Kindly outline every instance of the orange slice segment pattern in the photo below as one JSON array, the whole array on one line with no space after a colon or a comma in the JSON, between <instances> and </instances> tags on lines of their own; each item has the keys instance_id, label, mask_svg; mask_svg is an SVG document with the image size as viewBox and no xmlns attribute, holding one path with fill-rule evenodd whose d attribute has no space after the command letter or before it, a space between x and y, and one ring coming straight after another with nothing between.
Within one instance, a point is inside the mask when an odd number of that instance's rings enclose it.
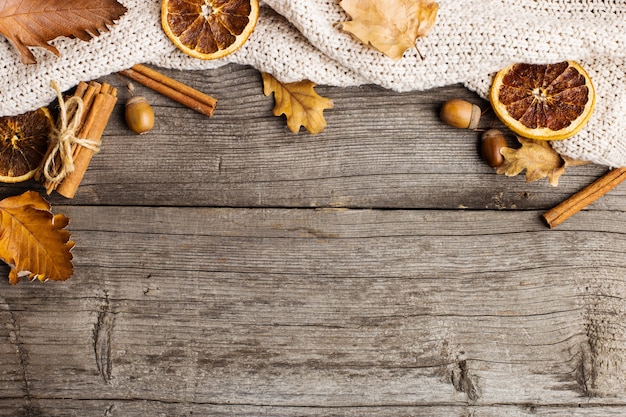
<instances>
[{"instance_id":1,"label":"orange slice segment pattern","mask_svg":"<svg viewBox=\"0 0 626 417\"><path fill-rule=\"evenodd\" d=\"M49 140L49 134L52 129L53 120L49 110L45 107L16 116L0 117L0 182L14 183L28 180L33 177L43 160L48 148Z\"/></svg>"},{"instance_id":2,"label":"orange slice segment pattern","mask_svg":"<svg viewBox=\"0 0 626 417\"><path fill-rule=\"evenodd\" d=\"M555 65L549 65L545 67L534 65L518 65L504 77L502 87L500 91L500 101L505 105L511 116L530 128L547 127L553 130L559 130L566 127L581 114L589 99L584 77L566 63Z\"/></svg>"},{"instance_id":3,"label":"orange slice segment pattern","mask_svg":"<svg viewBox=\"0 0 626 417\"><path fill-rule=\"evenodd\" d=\"M259 12L258 0L163 0L162 9L162 25L165 32L178 48L189 55L202 59L215 59L220 58L234 51L243 45L255 27Z\"/></svg>"},{"instance_id":4,"label":"orange slice segment pattern","mask_svg":"<svg viewBox=\"0 0 626 417\"><path fill-rule=\"evenodd\" d=\"M595 92L588 75L577 63L570 61L554 64L543 65L527 64L515 64L499 72L494 80L491 93L492 106L500 119L512 130L521 136L534 139L557 140L569 137L578 132L587 122L595 104Z\"/></svg>"}]
</instances>

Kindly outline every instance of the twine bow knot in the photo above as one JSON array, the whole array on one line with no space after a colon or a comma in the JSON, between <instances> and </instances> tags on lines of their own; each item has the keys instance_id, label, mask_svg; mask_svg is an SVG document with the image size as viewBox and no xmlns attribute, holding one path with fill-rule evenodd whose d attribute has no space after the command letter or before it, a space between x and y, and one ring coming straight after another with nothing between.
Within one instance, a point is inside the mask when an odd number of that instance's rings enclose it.
<instances>
[{"instance_id":1,"label":"twine bow knot","mask_svg":"<svg viewBox=\"0 0 626 417\"><path fill-rule=\"evenodd\" d=\"M60 109L58 126L53 126L50 136L51 143L51 147L43 168L43 173L48 182L55 183L60 182L75 170L73 154L73 145L76 144L89 149L96 153L100 151L99 142L91 139L79 138L76 136L80 127L84 110L84 101L79 97L73 96L66 100L64 100L58 84L52 79L51 86L57 94ZM60 165L57 168L57 159Z\"/></svg>"}]
</instances>

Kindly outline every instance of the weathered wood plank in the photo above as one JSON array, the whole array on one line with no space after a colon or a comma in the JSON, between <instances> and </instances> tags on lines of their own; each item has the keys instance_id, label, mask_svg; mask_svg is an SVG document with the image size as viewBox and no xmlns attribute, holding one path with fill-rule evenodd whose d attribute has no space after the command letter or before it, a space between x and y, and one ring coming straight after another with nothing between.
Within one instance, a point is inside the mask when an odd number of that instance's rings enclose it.
<instances>
[{"instance_id":1,"label":"weathered wood plank","mask_svg":"<svg viewBox=\"0 0 626 417\"><path fill-rule=\"evenodd\" d=\"M626 411L624 406L588 407L584 403L570 407L557 406L543 407L529 405L521 406L500 405L491 407L477 406L397 406L373 407L286 407L267 405L234 404L230 405L222 405L195 403L171 403L155 401L135 401L109 400L79 401L63 399L64 400L41 400L41 408L32 408L28 411L24 410L21 414L3 414L11 408L4 408L3 404L11 406L11 402L0 400L0 417L19 417L31 415L44 415L48 417L118 416L131 417L140 417L149 416L160 417L181 416L188 417L197 416L228 417L232 416L245 417L256 417L263 415L278 417L288 417L292 416L311 417L323 416L328 417L387 417L410 416L447 417L453 416L466 417L500 417L504 416L517 417L622 417Z\"/></svg>"},{"instance_id":2,"label":"weathered wood plank","mask_svg":"<svg viewBox=\"0 0 626 417\"><path fill-rule=\"evenodd\" d=\"M625 410L625 252L626 220L620 212L589 210L557 230L546 230L537 211L235 209L66 206L75 240L76 275L66 283L2 285L1 314L14 320L3 330L0 347L8 371L0 374L0 388L6 405L29 415L79 415L79 411L65 410L59 401L112 416L137 416L152 412L211 415L387 415L431 413L437 415L517 416L569 414L575 416L618 415Z\"/></svg>"},{"instance_id":3,"label":"weathered wood plank","mask_svg":"<svg viewBox=\"0 0 626 417\"><path fill-rule=\"evenodd\" d=\"M548 209L591 182L605 171L603 167L589 166L570 169L556 188L543 181L527 185L523 179L498 176L480 160L478 153L478 133L450 128L439 121L438 112L443 102L456 96L488 106L459 85L430 91L399 94L371 86L343 89L318 86L319 93L335 100L335 108L325 112L328 126L325 133L315 136L302 132L297 136L288 131L284 118L272 116L273 97L264 97L260 75L248 67L230 66L213 71L164 71L170 75L215 96L219 101L215 116L210 119L137 85L137 94L145 95L153 103L157 117L156 130L144 136L133 136L124 125L122 106L126 94L121 81L113 75L105 80L120 88L120 103L105 134L103 150L93 161L73 204L241 207L312 207L395 208ZM623 209L624 188L619 188L593 206L602 209ZM55 205L69 204L64 198L53 194L52 201Z\"/></svg>"},{"instance_id":4,"label":"weathered wood plank","mask_svg":"<svg viewBox=\"0 0 626 417\"><path fill-rule=\"evenodd\" d=\"M288 133L283 119L270 115L274 100L263 96L259 74L248 67L231 66L212 71L165 72L218 98L218 112L210 120L138 86L154 105L158 118L156 131L143 137L131 136L123 124L121 103L105 134L103 151L95 157L75 200L50 195L54 210L69 215L75 241L75 277L64 283L10 285L0 282L0 416L125 416L167 415L384 416L411 415L496 417L561 416L590 417L626 415L625 248L624 187L620 187L555 230L545 228L539 214L603 174L603 167L589 166L568 170L559 187L497 176L477 158L477 133L450 129L438 122L437 109L447 98L460 97L480 102L460 85L424 92L398 94L370 86L342 89L319 86L318 92L335 100L335 109L326 112L329 127L321 136ZM2 188L0 197L39 187L31 182ZM122 81L111 75L105 80L123 89Z\"/></svg>"}]
</instances>

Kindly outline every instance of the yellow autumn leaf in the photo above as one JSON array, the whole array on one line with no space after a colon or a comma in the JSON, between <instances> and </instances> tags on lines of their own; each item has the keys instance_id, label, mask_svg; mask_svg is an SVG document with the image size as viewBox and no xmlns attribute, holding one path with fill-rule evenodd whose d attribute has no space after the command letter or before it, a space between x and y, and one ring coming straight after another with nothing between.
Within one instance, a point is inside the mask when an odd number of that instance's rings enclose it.
<instances>
[{"instance_id":1,"label":"yellow autumn leaf","mask_svg":"<svg viewBox=\"0 0 626 417\"><path fill-rule=\"evenodd\" d=\"M291 83L282 83L269 74L263 73L264 94L268 96L274 92L275 106L272 113L276 116L286 115L288 128L294 133L298 133L301 127L303 127L312 134L317 134L323 131L327 124L323 114L323 110L333 108L333 101L317 94L314 89L316 84L307 80Z\"/></svg>"},{"instance_id":2,"label":"yellow autumn leaf","mask_svg":"<svg viewBox=\"0 0 626 417\"><path fill-rule=\"evenodd\" d=\"M74 242L70 240L70 233L64 229L68 223L68 218L60 214L55 215L51 213L49 203L39 194L33 191L27 191L21 195L6 198L0 202L0 258L10 266L9 280L10 284L16 284L23 278L45 280L67 280L73 273L72 256L71 252Z\"/></svg>"},{"instance_id":3,"label":"yellow autumn leaf","mask_svg":"<svg viewBox=\"0 0 626 417\"><path fill-rule=\"evenodd\" d=\"M395 60L401 59L406 50L415 47L417 38L427 36L435 23L439 6L433 0L341 0L340 5L348 14L352 20L340 23L340 27L345 31L350 33L366 45L370 45L387 56Z\"/></svg>"},{"instance_id":4,"label":"yellow autumn leaf","mask_svg":"<svg viewBox=\"0 0 626 417\"><path fill-rule=\"evenodd\" d=\"M500 150L505 159L504 163L497 170L497 174L504 174L507 176L515 176L526 170L526 182L532 182L547 177L551 186L557 186L560 178L568 167L581 165L588 163L585 161L580 161L562 156L554 150L548 141L528 139L520 137L516 137L522 146L518 149L514 149L505 147Z\"/></svg>"}]
</instances>

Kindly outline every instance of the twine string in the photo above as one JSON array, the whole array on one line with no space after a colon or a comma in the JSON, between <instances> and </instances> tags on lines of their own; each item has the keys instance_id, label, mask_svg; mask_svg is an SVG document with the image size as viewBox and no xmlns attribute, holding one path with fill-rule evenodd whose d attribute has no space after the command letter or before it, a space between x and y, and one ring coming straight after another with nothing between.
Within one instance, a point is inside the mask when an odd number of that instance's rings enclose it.
<instances>
[{"instance_id":1,"label":"twine string","mask_svg":"<svg viewBox=\"0 0 626 417\"><path fill-rule=\"evenodd\" d=\"M75 170L72 145L76 144L91 150L95 153L100 151L99 142L91 139L76 137L81 124L81 120L85 109L83 100L79 97L73 96L66 100L64 100L58 84L52 79L51 86L57 94L60 110L59 118L60 122L58 127L54 125L50 134L51 149L43 167L43 173L48 182L57 183L61 181ZM76 107L72 115L68 118L68 114L73 105ZM57 156L60 162L59 168L56 166Z\"/></svg>"}]
</instances>

